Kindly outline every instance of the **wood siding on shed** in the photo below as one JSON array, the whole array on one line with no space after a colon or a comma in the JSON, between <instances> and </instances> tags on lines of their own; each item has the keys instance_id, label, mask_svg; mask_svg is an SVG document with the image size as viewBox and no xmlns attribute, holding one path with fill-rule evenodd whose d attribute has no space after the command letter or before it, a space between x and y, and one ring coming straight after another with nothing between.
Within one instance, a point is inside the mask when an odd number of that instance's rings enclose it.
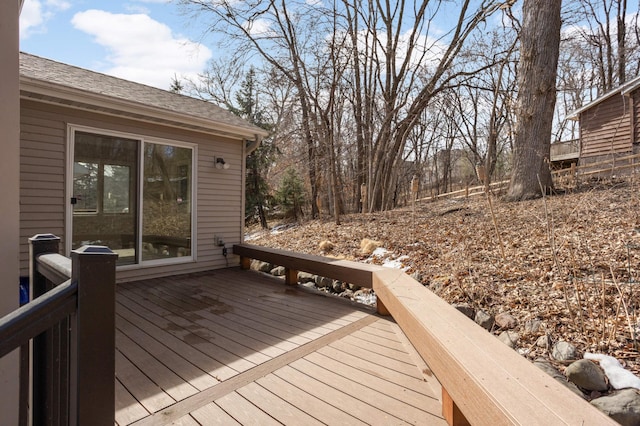
<instances>
[{"instance_id":1,"label":"wood siding on shed","mask_svg":"<svg viewBox=\"0 0 640 426\"><path fill-rule=\"evenodd\" d=\"M581 150L581 157L589 157L616 154L631 153L633 148L630 133L631 101L629 97L617 94L597 104L580 114L580 124L582 145Z\"/></svg>"},{"instance_id":2,"label":"wood siding on shed","mask_svg":"<svg viewBox=\"0 0 640 426\"><path fill-rule=\"evenodd\" d=\"M28 275L28 238L39 233L52 233L62 237L64 246L66 208L70 207L66 200L67 124L94 128L97 133L101 130L127 133L133 136L158 138L197 145L196 170L194 174L194 182L196 186L196 221L193 225L197 242L194 262L155 266L141 266L119 270L117 276L119 281L156 277L221 268L237 262L236 258L225 259L222 255L222 249L214 244L215 236L222 237L228 246L241 242L243 226L242 198L243 142L238 140L88 112L22 99L21 107L20 207L21 211L20 238L20 255L21 275ZM214 168L214 159L217 155L230 164L230 169L222 170Z\"/></svg>"},{"instance_id":3,"label":"wood siding on shed","mask_svg":"<svg viewBox=\"0 0 640 426\"><path fill-rule=\"evenodd\" d=\"M633 114L631 118L632 123L631 124L633 134L632 143L635 144L640 144L640 89L636 89L630 94L630 98L632 105Z\"/></svg>"}]
</instances>

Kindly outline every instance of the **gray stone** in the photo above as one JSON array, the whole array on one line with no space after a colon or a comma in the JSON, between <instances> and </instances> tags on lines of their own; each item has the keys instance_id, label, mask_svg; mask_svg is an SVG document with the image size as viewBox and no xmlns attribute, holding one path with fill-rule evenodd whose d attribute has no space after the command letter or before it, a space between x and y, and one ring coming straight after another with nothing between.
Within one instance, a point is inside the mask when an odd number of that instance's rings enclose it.
<instances>
[{"instance_id":1,"label":"gray stone","mask_svg":"<svg viewBox=\"0 0 640 426\"><path fill-rule=\"evenodd\" d=\"M575 347L571 344L565 341L559 341L553 346L552 351L552 355L554 359L561 361L569 360L573 360L577 358L577 351Z\"/></svg>"},{"instance_id":2,"label":"gray stone","mask_svg":"<svg viewBox=\"0 0 640 426\"><path fill-rule=\"evenodd\" d=\"M536 366L555 379L576 394L583 398L585 398L584 394L574 383L567 381L566 377L562 374L547 360L543 358L538 358L532 363Z\"/></svg>"},{"instance_id":3,"label":"gray stone","mask_svg":"<svg viewBox=\"0 0 640 426\"><path fill-rule=\"evenodd\" d=\"M461 304L459 305L454 305L455 308L471 319L473 319L475 315L475 309L472 307L466 304Z\"/></svg>"},{"instance_id":4,"label":"gray stone","mask_svg":"<svg viewBox=\"0 0 640 426\"><path fill-rule=\"evenodd\" d=\"M331 287L333 280L329 278L317 276L315 281L316 285L318 288L322 288Z\"/></svg>"},{"instance_id":5,"label":"gray stone","mask_svg":"<svg viewBox=\"0 0 640 426\"><path fill-rule=\"evenodd\" d=\"M315 282L311 282L307 281L309 282L304 282L299 284L301 285L308 288L315 288Z\"/></svg>"},{"instance_id":6,"label":"gray stone","mask_svg":"<svg viewBox=\"0 0 640 426\"><path fill-rule=\"evenodd\" d=\"M503 331L497 338L511 348L515 348L517 343L519 339L519 334L515 332L511 331Z\"/></svg>"},{"instance_id":7,"label":"gray stone","mask_svg":"<svg viewBox=\"0 0 640 426\"><path fill-rule=\"evenodd\" d=\"M341 293L345 290L346 286L345 285L342 281L334 280L332 281L331 287L332 291L336 293Z\"/></svg>"},{"instance_id":8,"label":"gray stone","mask_svg":"<svg viewBox=\"0 0 640 426\"><path fill-rule=\"evenodd\" d=\"M284 276L286 272L286 268L282 266L277 266L279 267L274 268L270 271L271 275L278 276Z\"/></svg>"},{"instance_id":9,"label":"gray stone","mask_svg":"<svg viewBox=\"0 0 640 426\"><path fill-rule=\"evenodd\" d=\"M508 313L504 312L496 315L495 320L496 325L503 329L512 329L516 327L518 323L515 317Z\"/></svg>"},{"instance_id":10,"label":"gray stone","mask_svg":"<svg viewBox=\"0 0 640 426\"><path fill-rule=\"evenodd\" d=\"M353 290L347 289L338 295L341 297L350 299L353 298L354 294Z\"/></svg>"},{"instance_id":11,"label":"gray stone","mask_svg":"<svg viewBox=\"0 0 640 426\"><path fill-rule=\"evenodd\" d=\"M548 348L549 346L550 341L549 336L545 335L538 337L538 339L536 341L536 346L542 348Z\"/></svg>"},{"instance_id":12,"label":"gray stone","mask_svg":"<svg viewBox=\"0 0 640 426\"><path fill-rule=\"evenodd\" d=\"M316 276L307 272L298 272L298 276L297 278L299 283L315 282L315 278Z\"/></svg>"},{"instance_id":13,"label":"gray stone","mask_svg":"<svg viewBox=\"0 0 640 426\"><path fill-rule=\"evenodd\" d=\"M540 330L542 323L540 320L534 319L535 320L530 320L526 321L524 327L524 331L527 333L536 333Z\"/></svg>"},{"instance_id":14,"label":"gray stone","mask_svg":"<svg viewBox=\"0 0 640 426\"><path fill-rule=\"evenodd\" d=\"M565 372L566 378L581 388L591 391L606 391L608 388L604 373L600 367L590 360L582 359L572 363L566 368Z\"/></svg>"},{"instance_id":15,"label":"gray stone","mask_svg":"<svg viewBox=\"0 0 640 426\"><path fill-rule=\"evenodd\" d=\"M353 298L356 302L372 306L376 304L377 300L375 293L370 289L366 288L362 288L353 293Z\"/></svg>"},{"instance_id":16,"label":"gray stone","mask_svg":"<svg viewBox=\"0 0 640 426\"><path fill-rule=\"evenodd\" d=\"M251 263L251 269L256 270L262 272L269 273L274 266L266 262L261 261L254 259Z\"/></svg>"},{"instance_id":17,"label":"gray stone","mask_svg":"<svg viewBox=\"0 0 640 426\"><path fill-rule=\"evenodd\" d=\"M477 310L475 316L474 321L482 327L488 330L490 330L493 328L495 321L494 317L488 314L482 310Z\"/></svg>"},{"instance_id":18,"label":"gray stone","mask_svg":"<svg viewBox=\"0 0 640 426\"><path fill-rule=\"evenodd\" d=\"M634 389L626 389L611 395L602 397L592 400L590 403L619 423L624 426L635 426L640 425L640 395L638 391Z\"/></svg>"}]
</instances>

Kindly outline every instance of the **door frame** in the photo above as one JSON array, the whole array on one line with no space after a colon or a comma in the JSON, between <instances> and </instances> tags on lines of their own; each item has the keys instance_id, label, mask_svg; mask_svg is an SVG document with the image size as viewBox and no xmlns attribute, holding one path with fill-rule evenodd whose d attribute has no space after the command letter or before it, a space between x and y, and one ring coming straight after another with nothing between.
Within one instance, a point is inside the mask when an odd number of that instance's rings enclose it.
<instances>
[{"instance_id":1,"label":"door frame","mask_svg":"<svg viewBox=\"0 0 640 426\"><path fill-rule=\"evenodd\" d=\"M145 267L168 265L176 263L188 263L197 261L197 164L198 159L197 144L162 138L145 136L138 134L118 131L109 129L85 126L67 123L67 147L65 179L65 230L64 234L65 242L65 256L70 255L73 238L73 207L70 201L74 194L73 188L75 151L75 132L82 132L137 140L140 144L136 161L138 180L136 187L135 199L137 204L137 217L135 221L137 225L136 252L138 263L118 266L117 270L139 269ZM190 256L175 257L143 261L141 256L142 242L142 231L143 211L144 207L142 197L144 174L143 165L144 147L146 143L159 144L192 149L191 184L191 239Z\"/></svg>"}]
</instances>

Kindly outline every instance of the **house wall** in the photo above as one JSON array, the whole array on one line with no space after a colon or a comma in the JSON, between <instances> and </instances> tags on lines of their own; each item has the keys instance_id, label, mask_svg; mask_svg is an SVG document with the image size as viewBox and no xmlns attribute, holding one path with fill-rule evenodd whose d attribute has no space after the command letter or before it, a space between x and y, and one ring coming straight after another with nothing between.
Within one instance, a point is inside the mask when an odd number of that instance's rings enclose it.
<instances>
[{"instance_id":1,"label":"house wall","mask_svg":"<svg viewBox=\"0 0 640 426\"><path fill-rule=\"evenodd\" d=\"M0 1L0 77L0 144L2 151L0 158L0 176L2 180L0 187L0 224L0 269L2 276L0 283L0 317L16 309L19 304L18 279L18 258L19 190L18 186L19 174L19 90L18 34L19 1ZM18 352L14 352L0 359L0 387L2 394L0 401L0 425L18 425L18 370Z\"/></svg>"},{"instance_id":2,"label":"house wall","mask_svg":"<svg viewBox=\"0 0 640 426\"><path fill-rule=\"evenodd\" d=\"M21 142L20 151L21 175L20 179L21 189L20 199L22 210L20 229L21 243L20 258L21 272L26 273L28 251L27 238L38 233L53 233L62 237L65 249L65 213L70 207L65 190L67 155L67 125L71 124L99 129L197 144L196 197L196 229L197 233L196 262L121 270L117 274L118 281L125 281L221 268L238 263L237 259L229 254L228 262L222 255L222 248L214 245L215 236L222 237L228 247L241 240L243 229L243 214L242 207L243 141L115 117L24 99L21 102ZM230 169L222 170L214 168L214 156L222 156L230 165Z\"/></svg>"},{"instance_id":3,"label":"house wall","mask_svg":"<svg viewBox=\"0 0 640 426\"><path fill-rule=\"evenodd\" d=\"M631 101L629 97L617 94L595 105L581 114L580 119L581 138L582 144L580 158L589 161L588 157L597 157L607 155L615 155L631 153L633 149L630 132L631 114Z\"/></svg>"}]
</instances>

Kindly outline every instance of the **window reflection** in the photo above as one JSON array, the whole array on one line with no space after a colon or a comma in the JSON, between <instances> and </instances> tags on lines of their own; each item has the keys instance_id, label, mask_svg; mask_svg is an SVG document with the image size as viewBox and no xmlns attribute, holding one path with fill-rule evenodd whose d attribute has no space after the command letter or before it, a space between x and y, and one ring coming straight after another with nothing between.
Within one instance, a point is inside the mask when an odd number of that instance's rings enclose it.
<instances>
[{"instance_id":1,"label":"window reflection","mask_svg":"<svg viewBox=\"0 0 640 426\"><path fill-rule=\"evenodd\" d=\"M191 225L192 149L167 145L147 143L144 149L143 200L142 259L148 260L186 256L191 256Z\"/></svg>"}]
</instances>

